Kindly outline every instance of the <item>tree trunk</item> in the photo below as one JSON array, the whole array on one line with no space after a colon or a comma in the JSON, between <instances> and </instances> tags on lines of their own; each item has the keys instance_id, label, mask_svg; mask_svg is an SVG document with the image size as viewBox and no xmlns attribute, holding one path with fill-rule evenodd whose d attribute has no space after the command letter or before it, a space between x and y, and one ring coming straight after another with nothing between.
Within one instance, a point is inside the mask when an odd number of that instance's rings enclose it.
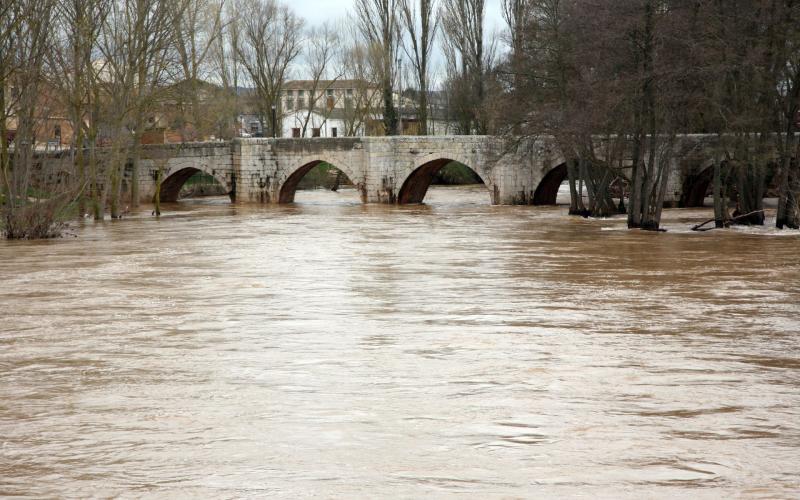
<instances>
[{"instance_id":1,"label":"tree trunk","mask_svg":"<svg viewBox=\"0 0 800 500\"><path fill-rule=\"evenodd\" d=\"M96 147L97 129L93 122L89 129L89 168L90 196L92 209L94 220L104 220L105 202L104 202L106 187L101 191L100 186L100 179L98 169L97 149Z\"/></svg>"},{"instance_id":2,"label":"tree trunk","mask_svg":"<svg viewBox=\"0 0 800 500\"><path fill-rule=\"evenodd\" d=\"M86 212L86 201L85 190L87 186L86 169L83 144L84 142L84 134L83 125L79 120L76 121L77 133L75 144L76 149L75 154L75 164L79 179L79 186L80 192L78 198L78 213L81 218Z\"/></svg>"},{"instance_id":3,"label":"tree trunk","mask_svg":"<svg viewBox=\"0 0 800 500\"><path fill-rule=\"evenodd\" d=\"M752 214L747 217L739 217L735 223L745 225L763 225L765 220L763 209L764 181L761 166L756 164L739 164L737 170L738 200L737 207L738 215L745 214Z\"/></svg>"},{"instance_id":4,"label":"tree trunk","mask_svg":"<svg viewBox=\"0 0 800 500\"><path fill-rule=\"evenodd\" d=\"M0 184L0 207L3 203L10 203L10 196L9 181L8 177L9 157L7 130L7 125L5 117L6 106L5 89L5 82L0 78Z\"/></svg>"},{"instance_id":5,"label":"tree trunk","mask_svg":"<svg viewBox=\"0 0 800 500\"><path fill-rule=\"evenodd\" d=\"M642 173L643 167L638 161L633 166L633 175L630 190L630 195L628 205L628 228L636 228L640 227L642 218L641 209L641 202L643 187L643 177Z\"/></svg>"},{"instance_id":6,"label":"tree trunk","mask_svg":"<svg viewBox=\"0 0 800 500\"><path fill-rule=\"evenodd\" d=\"M796 161L792 161L792 152L794 149L794 127L790 124L785 140L783 150L784 151L780 173L779 188L779 201L776 220L776 228L781 229L787 228L794 229L800 229L800 207L798 207L798 196L797 185L800 181L798 172L792 172L798 169L798 162L800 162L800 158ZM798 150L800 150L800 145L798 145Z\"/></svg>"},{"instance_id":7,"label":"tree trunk","mask_svg":"<svg viewBox=\"0 0 800 500\"><path fill-rule=\"evenodd\" d=\"M133 167L131 178L130 197L131 197L130 206L133 208L139 207L140 203L139 186L139 171L141 151L141 124L137 124L137 132L134 136L134 140L131 154Z\"/></svg>"},{"instance_id":8,"label":"tree trunk","mask_svg":"<svg viewBox=\"0 0 800 500\"><path fill-rule=\"evenodd\" d=\"M720 161L716 161L713 168L714 170L713 185L714 213L715 225L718 229L726 226L728 219L728 214L725 196L723 195L722 176L722 167Z\"/></svg>"},{"instance_id":9,"label":"tree trunk","mask_svg":"<svg viewBox=\"0 0 800 500\"><path fill-rule=\"evenodd\" d=\"M578 208L579 196L577 189L577 178L578 178L576 162L575 160L568 160L566 164L567 168L567 175L570 192L570 202L569 215L577 215L580 213Z\"/></svg>"},{"instance_id":10,"label":"tree trunk","mask_svg":"<svg viewBox=\"0 0 800 500\"><path fill-rule=\"evenodd\" d=\"M796 173L792 171L796 165L789 156L783 159L780 177L780 183L779 202L776 221L776 227L779 229L789 228L790 229L800 229L800 209L798 206L798 200L797 185L799 181Z\"/></svg>"},{"instance_id":11,"label":"tree trunk","mask_svg":"<svg viewBox=\"0 0 800 500\"><path fill-rule=\"evenodd\" d=\"M393 100L393 88L386 78L383 85L384 117L384 125L386 136L393 136L398 134L397 125L397 115Z\"/></svg>"},{"instance_id":12,"label":"tree trunk","mask_svg":"<svg viewBox=\"0 0 800 500\"><path fill-rule=\"evenodd\" d=\"M428 135L428 108L427 83L421 82L421 87L419 100L418 104L419 108L417 113L418 117L419 129L418 134L423 136Z\"/></svg>"},{"instance_id":13,"label":"tree trunk","mask_svg":"<svg viewBox=\"0 0 800 500\"><path fill-rule=\"evenodd\" d=\"M118 138L114 140L110 157L110 170L109 181L107 191L110 195L110 215L112 219L117 219L121 218L121 184L124 173L124 161L122 151L122 147Z\"/></svg>"}]
</instances>

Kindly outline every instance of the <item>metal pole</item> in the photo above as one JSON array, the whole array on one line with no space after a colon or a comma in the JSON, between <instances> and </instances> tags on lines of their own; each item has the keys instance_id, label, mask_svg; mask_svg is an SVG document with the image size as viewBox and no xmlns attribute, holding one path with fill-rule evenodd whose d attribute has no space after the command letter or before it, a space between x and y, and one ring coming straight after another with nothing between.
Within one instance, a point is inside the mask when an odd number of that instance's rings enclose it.
<instances>
[{"instance_id":1,"label":"metal pole","mask_svg":"<svg viewBox=\"0 0 800 500\"><path fill-rule=\"evenodd\" d=\"M273 138L277 138L277 133L276 126L277 128L276 117L276 106L273 104L271 108L272 116L272 124Z\"/></svg>"}]
</instances>

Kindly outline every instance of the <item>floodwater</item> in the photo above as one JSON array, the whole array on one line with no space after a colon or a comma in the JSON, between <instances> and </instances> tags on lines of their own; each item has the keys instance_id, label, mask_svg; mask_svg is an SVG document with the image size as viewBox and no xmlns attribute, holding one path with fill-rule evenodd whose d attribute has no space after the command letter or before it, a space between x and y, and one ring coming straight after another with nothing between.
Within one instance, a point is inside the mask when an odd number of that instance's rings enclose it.
<instances>
[{"instance_id":1,"label":"floodwater","mask_svg":"<svg viewBox=\"0 0 800 500\"><path fill-rule=\"evenodd\" d=\"M0 496L40 497L361 498L798 498L800 494L800 235L765 228L691 233L689 226L710 217L710 210L667 211L666 235L626 231L624 219L586 220L566 217L564 207L491 207L485 190L439 188L429 192L428 205L409 207L361 206L350 193L302 192L293 207L229 206L220 199L187 202L171 207L161 219L152 218L148 208L120 222L86 223L58 242L0 242Z\"/></svg>"}]
</instances>

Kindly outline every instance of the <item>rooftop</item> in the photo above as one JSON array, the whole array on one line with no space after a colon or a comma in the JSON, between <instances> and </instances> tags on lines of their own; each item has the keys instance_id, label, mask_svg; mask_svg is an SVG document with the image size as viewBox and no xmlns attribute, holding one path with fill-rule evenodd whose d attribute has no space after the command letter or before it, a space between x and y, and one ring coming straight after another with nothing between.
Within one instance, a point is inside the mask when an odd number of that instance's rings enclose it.
<instances>
[{"instance_id":1,"label":"rooftop","mask_svg":"<svg viewBox=\"0 0 800 500\"><path fill-rule=\"evenodd\" d=\"M371 88L375 88L378 86L365 80L353 79L341 79L337 80L319 80L316 84L316 89L347 89L362 88L366 87ZM312 80L294 80L286 82L283 86L284 90L314 90L316 83Z\"/></svg>"}]
</instances>

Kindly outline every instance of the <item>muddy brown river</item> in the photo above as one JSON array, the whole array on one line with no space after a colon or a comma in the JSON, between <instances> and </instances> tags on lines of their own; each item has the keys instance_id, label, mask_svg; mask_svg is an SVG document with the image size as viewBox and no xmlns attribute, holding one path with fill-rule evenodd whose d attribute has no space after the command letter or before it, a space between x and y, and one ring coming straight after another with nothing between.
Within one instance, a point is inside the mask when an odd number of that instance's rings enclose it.
<instances>
[{"instance_id":1,"label":"muddy brown river","mask_svg":"<svg viewBox=\"0 0 800 500\"><path fill-rule=\"evenodd\" d=\"M156 220L147 207L119 222L83 223L61 241L0 243L0 496L51 498L123 497L270 498L800 498L800 234L763 228L691 233L689 226L710 216L710 209L667 210L665 235L627 231L624 219L586 220L566 217L564 207L491 207L485 190L438 188L429 193L426 206L361 206L351 193L303 192L292 207L230 206L222 199L182 202Z\"/></svg>"}]
</instances>

